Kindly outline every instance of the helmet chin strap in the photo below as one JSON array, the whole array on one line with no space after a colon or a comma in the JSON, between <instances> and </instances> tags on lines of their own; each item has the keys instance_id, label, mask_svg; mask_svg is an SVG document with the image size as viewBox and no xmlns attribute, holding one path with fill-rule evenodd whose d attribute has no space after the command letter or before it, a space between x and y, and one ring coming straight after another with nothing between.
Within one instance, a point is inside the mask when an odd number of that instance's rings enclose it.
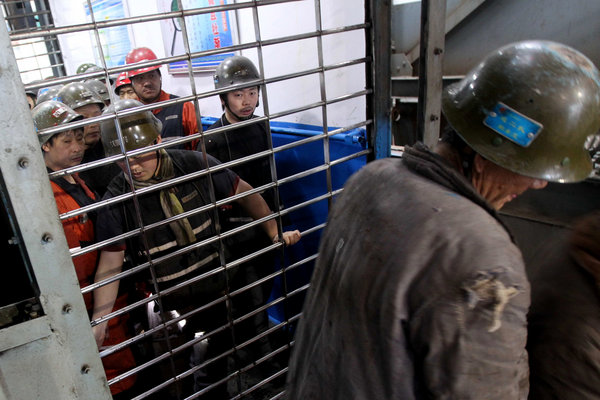
<instances>
[{"instance_id":1,"label":"helmet chin strap","mask_svg":"<svg viewBox=\"0 0 600 400\"><path fill-rule=\"evenodd\" d=\"M161 155L159 150L156 150L155 154L156 154L157 159L157 163L154 171L152 175L152 178L159 178L158 174L160 169L162 160ZM156 144L156 140L155 142L152 144Z\"/></svg>"}]
</instances>

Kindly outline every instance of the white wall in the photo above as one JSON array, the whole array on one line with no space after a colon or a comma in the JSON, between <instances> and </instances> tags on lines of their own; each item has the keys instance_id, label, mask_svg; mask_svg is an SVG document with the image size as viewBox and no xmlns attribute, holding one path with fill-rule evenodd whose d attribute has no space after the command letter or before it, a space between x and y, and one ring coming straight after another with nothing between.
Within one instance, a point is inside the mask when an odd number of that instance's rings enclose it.
<instances>
[{"instance_id":1,"label":"white wall","mask_svg":"<svg viewBox=\"0 0 600 400\"><path fill-rule=\"evenodd\" d=\"M305 0L282 4L258 7L260 38L264 40L316 31L315 5L313 0ZM262 47L265 78L271 78L318 67L318 40L315 38ZM270 114L321 101L319 74L313 74L308 76L270 84L266 88L268 110ZM324 36L322 40L324 65L331 65L344 61L365 57L364 34L363 30ZM362 0L321 0L321 18L322 30L364 22L364 6ZM362 90L365 86L365 64L354 66L328 71L325 75L326 97L330 99ZM75 74L76 67L85 62L95 62L93 36L88 32L59 35L68 74ZM154 50L158 57L165 57L165 45L161 31L161 22L152 22L133 24L129 27L130 39L135 47L148 47ZM341 126L348 125L365 120L365 98L361 97L335 104L327 107L328 126ZM62 0L50 0L57 27L85 22L84 1ZM172 75L164 65L161 69L163 80L163 88L168 92L180 95L192 94L189 75ZM253 12L250 8L236 11L237 28L240 43L256 42ZM158 13L164 1L160 0L142 2L138 0L123 0L126 12L131 17ZM284 121L318 125L323 123L321 107L280 118ZM201 114L207 116L218 116L222 113L218 97L200 99ZM212 72L195 72L194 77L197 93L213 89ZM258 64L258 49L252 49L241 52ZM257 113L264 114L264 98Z\"/></svg>"}]
</instances>

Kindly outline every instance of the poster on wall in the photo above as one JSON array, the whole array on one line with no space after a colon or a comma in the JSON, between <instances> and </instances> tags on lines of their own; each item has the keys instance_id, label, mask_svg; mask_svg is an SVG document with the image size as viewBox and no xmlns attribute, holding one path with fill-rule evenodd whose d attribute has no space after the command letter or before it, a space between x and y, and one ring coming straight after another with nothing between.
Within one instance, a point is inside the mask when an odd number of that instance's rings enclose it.
<instances>
[{"instance_id":1,"label":"poster on wall","mask_svg":"<svg viewBox=\"0 0 600 400\"><path fill-rule=\"evenodd\" d=\"M127 26L119 26L98 30L104 58L107 68L125 64L125 57L131 48L131 44L129 32ZM90 0L94 18L96 22L125 18L126 14L122 0ZM91 41L95 50L96 57L100 57L100 53L97 49L97 42L94 36L94 32L90 30ZM83 1L86 14L86 18L88 22L92 21L90 8L87 1ZM100 66L103 64L96 59L96 63Z\"/></svg>"},{"instance_id":2,"label":"poster on wall","mask_svg":"<svg viewBox=\"0 0 600 400\"><path fill-rule=\"evenodd\" d=\"M215 12L196 15L185 18L185 23L191 53L232 46L236 40L235 21L235 15L233 11L226 12ZM173 18L161 21L161 27L166 56L171 56L185 54L185 50L182 32L182 23L181 18ZM224 59L235 54L234 52L200 57L192 59L192 71L212 71ZM182 0L181 3L184 10L230 4L234 0ZM177 0L157 0L159 11L165 12L180 11ZM168 64L168 71L173 74L188 72L188 61L179 61Z\"/></svg>"}]
</instances>

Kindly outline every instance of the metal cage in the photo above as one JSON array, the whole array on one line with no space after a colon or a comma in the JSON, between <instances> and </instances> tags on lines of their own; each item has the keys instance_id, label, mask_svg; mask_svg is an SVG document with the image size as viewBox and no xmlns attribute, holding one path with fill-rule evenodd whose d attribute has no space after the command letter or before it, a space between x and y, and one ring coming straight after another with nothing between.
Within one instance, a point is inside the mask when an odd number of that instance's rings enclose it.
<instances>
[{"instance_id":1,"label":"metal cage","mask_svg":"<svg viewBox=\"0 0 600 400\"><path fill-rule=\"evenodd\" d=\"M79 5L87 20L69 20L66 1L43 2L47 9L39 11L41 2L7 1L2 5L33 9L21 15L6 12L7 26L0 28L3 52L0 81L5 97L12 99L1 119L6 134L2 136L2 191L9 227L10 249L19 255L22 285L13 287L23 298L6 300L1 310L17 314L0 327L4 339L0 355L7 398L111 398L111 394L129 399L210 398L281 398L283 394L289 352L328 211L348 176L373 158L389 155L389 24L389 2L264 0L259 2L171 1L169 9L133 9L134 2L89 0ZM114 121L123 116L193 103L198 132L154 145L152 152L199 144L201 150L216 136L258 125L266 126L268 148L147 187L130 187L122 194L58 214L49 182L119 163L130 182L134 180L129 161L144 152L123 150L118 154L60 170L46 171L24 92L42 93L48 87L95 78L107 82L135 67L119 62L114 37L127 41L130 47L148 46L143 33L164 27L163 23L175 27L162 33L173 42L155 47L160 57L142 66L161 66L164 91L170 91L169 83L180 97L112 114L98 116L43 131L48 134ZM214 176L257 160L266 160L270 174L269 182L242 194L220 198L214 185L208 185L208 198L192 210L148 223L140 200L191 182L213 182ZM262 78L254 83L260 88L260 116L229 126L207 130L221 115L213 106L227 90L213 88L211 77L216 61L230 54L242 54L254 59ZM69 248L63 233L62 222L101 213L108 207L116 208L131 204L131 219L121 235L103 241ZM118 281L120 295L126 294L128 300L91 324L123 323L128 333L120 340L97 348L90 328L90 311L82 299ZM151 233L200 214L212 215L214 234L156 257L149 246ZM79 287L72 259L104 250L121 243L140 252L126 255L123 268L113 276ZM210 246L218 250L218 264L167 289L159 284L155 269L164 263ZM231 203L270 190L279 203L268 216L227 228L218 215ZM55 47L47 52L53 76L31 81L31 70L19 66L10 45L50 39ZM242 253L236 250L241 236L260 234L261 224L275 220L279 238L285 230L300 230L300 243L286 248L279 239ZM214 296L172 310L163 305L171 295L217 276L225 276L225 287ZM213 39L212 46L197 47L201 22L227 16L235 29L230 44ZM109 375L106 359L130 351L135 363ZM91 49L97 69L75 73L77 52ZM22 372L26 368L39 384L24 384ZM119 100L112 86L106 83L111 103ZM55 22L40 24L40 13ZM299 62L284 58L296 51ZM259 271L249 266L268 261ZM312 91L310 96L297 96L303 90ZM124 13L110 14L112 6ZM34 22L19 24L20 17ZM115 125L121 140L123 129Z\"/></svg>"}]
</instances>

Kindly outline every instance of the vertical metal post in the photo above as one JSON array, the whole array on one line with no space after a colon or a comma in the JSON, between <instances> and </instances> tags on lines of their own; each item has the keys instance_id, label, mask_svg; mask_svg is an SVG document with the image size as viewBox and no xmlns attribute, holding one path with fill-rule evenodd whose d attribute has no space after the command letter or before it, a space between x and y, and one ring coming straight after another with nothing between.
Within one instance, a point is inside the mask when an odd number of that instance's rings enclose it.
<instances>
[{"instance_id":1,"label":"vertical metal post","mask_svg":"<svg viewBox=\"0 0 600 400\"><path fill-rule=\"evenodd\" d=\"M440 128L442 79L442 67L445 38L445 26L446 0L421 0L421 31L419 69L419 93L417 117L417 125L418 139L422 141L432 149L438 141Z\"/></svg>"},{"instance_id":2,"label":"vertical metal post","mask_svg":"<svg viewBox=\"0 0 600 400\"><path fill-rule=\"evenodd\" d=\"M372 92L367 97L367 118L373 118L373 124L368 127L368 139L373 151L368 160L390 157L391 153L391 111L392 107L391 92L391 0L370 0L365 2L365 22L370 24L370 28L365 30L367 56L372 61L366 63L366 78L367 88L371 88Z\"/></svg>"},{"instance_id":3,"label":"vertical metal post","mask_svg":"<svg viewBox=\"0 0 600 400\"><path fill-rule=\"evenodd\" d=\"M332 193L331 161L329 136L327 134L328 130L328 120L327 107L326 103L327 99L325 80L323 51L322 36L320 35L316 37L317 43L317 56L320 70L319 74L320 92L321 101L325 104L321 107L323 126L323 133L324 137L323 142L323 152L324 162L328 167L326 171L326 176L327 192ZM322 25L321 4L321 0L315 0L315 21L316 29L320 34L322 31ZM333 200L330 196L328 199L328 207L331 208Z\"/></svg>"},{"instance_id":4,"label":"vertical metal post","mask_svg":"<svg viewBox=\"0 0 600 400\"><path fill-rule=\"evenodd\" d=\"M0 398L8 394L10 398L29 399L37 398L60 399L111 399L103 367L100 360L62 226L59 217L33 124L5 23L0 26L0 92L9 100L0 115L0 169L8 196L13 206L15 216L40 292L39 298L44 315L0 330L0 374L2 378Z\"/></svg>"}]
</instances>

